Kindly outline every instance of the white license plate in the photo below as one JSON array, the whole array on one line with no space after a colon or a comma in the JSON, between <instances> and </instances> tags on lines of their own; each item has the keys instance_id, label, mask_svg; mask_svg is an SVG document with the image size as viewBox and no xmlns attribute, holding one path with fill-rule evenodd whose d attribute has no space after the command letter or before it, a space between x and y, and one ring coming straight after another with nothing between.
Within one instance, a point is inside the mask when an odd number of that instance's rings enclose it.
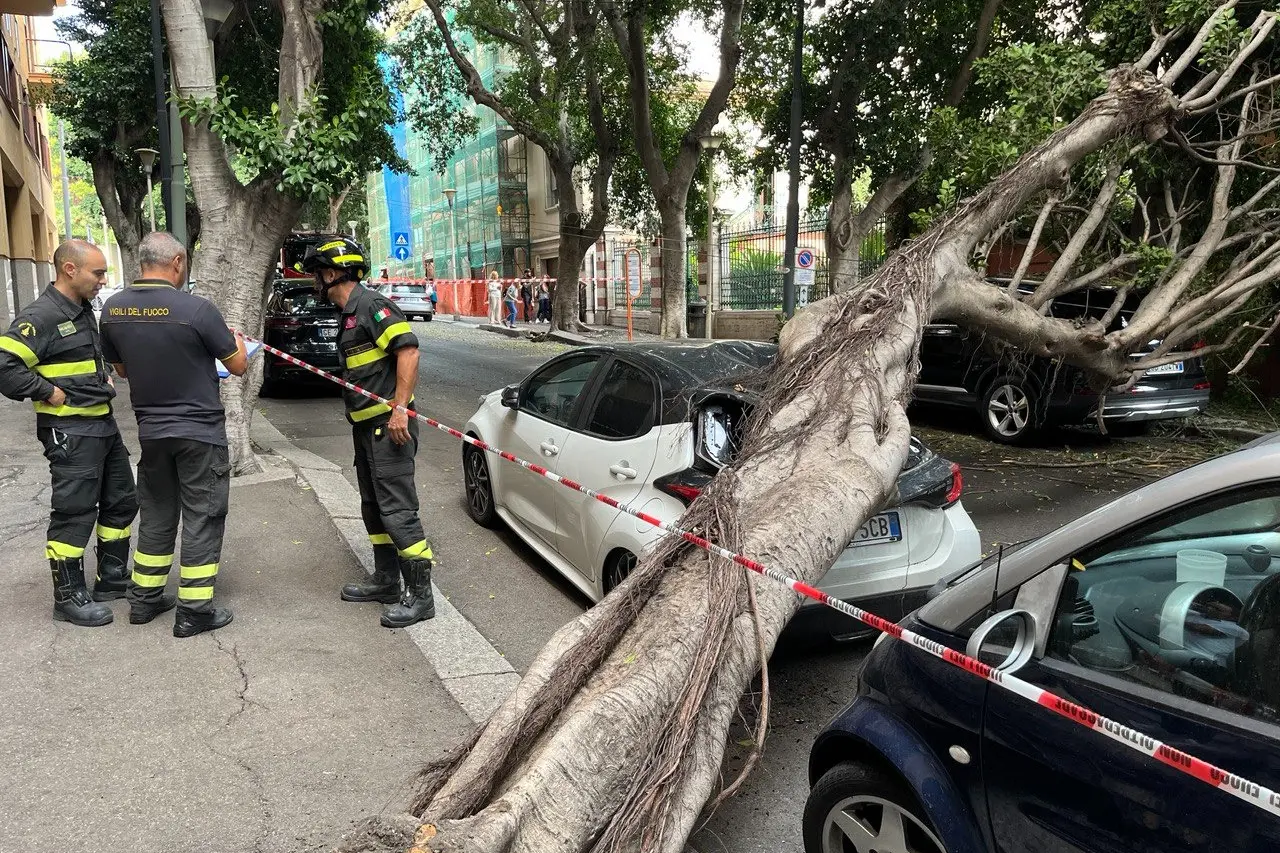
<instances>
[{"instance_id":1,"label":"white license plate","mask_svg":"<svg viewBox=\"0 0 1280 853\"><path fill-rule=\"evenodd\" d=\"M335 339L338 335L338 328L320 328L319 331L321 339Z\"/></svg>"},{"instance_id":2,"label":"white license plate","mask_svg":"<svg viewBox=\"0 0 1280 853\"><path fill-rule=\"evenodd\" d=\"M1146 375L1178 375L1184 373L1184 362L1179 361L1174 363L1157 366L1146 371Z\"/></svg>"},{"instance_id":3,"label":"white license plate","mask_svg":"<svg viewBox=\"0 0 1280 853\"><path fill-rule=\"evenodd\" d=\"M855 535L849 547L856 547L889 542L896 542L902 539L901 523L898 512L887 512L875 516L867 520Z\"/></svg>"}]
</instances>

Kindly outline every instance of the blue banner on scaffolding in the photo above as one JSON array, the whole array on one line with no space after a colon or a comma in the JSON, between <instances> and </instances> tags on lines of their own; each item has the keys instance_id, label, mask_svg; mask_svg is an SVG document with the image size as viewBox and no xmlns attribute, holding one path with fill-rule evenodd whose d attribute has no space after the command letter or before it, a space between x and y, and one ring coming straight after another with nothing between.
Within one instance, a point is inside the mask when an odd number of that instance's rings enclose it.
<instances>
[{"instance_id":1,"label":"blue banner on scaffolding","mask_svg":"<svg viewBox=\"0 0 1280 853\"><path fill-rule=\"evenodd\" d=\"M400 261L407 261L413 256L409 183L409 176L405 174L396 174L389 167L383 166L383 176L388 218L388 231L387 238L391 243L393 256ZM404 116L404 97L397 87L394 60L382 53L378 58L380 67L392 93L397 116ZM402 119L387 128L393 140L397 152L401 158L407 159L407 126Z\"/></svg>"}]
</instances>

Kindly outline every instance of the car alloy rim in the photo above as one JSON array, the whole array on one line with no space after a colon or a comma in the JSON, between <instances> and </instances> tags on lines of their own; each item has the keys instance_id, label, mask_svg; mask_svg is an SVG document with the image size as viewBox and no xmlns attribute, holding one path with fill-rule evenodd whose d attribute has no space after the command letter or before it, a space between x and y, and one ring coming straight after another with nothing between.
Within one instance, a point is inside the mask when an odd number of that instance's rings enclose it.
<instances>
[{"instance_id":1,"label":"car alloy rim","mask_svg":"<svg viewBox=\"0 0 1280 853\"><path fill-rule=\"evenodd\" d=\"M822 841L822 853L848 853L851 849L857 853L945 853L944 847L932 832L911 812L888 800L868 795L862 795L843 799L828 814L823 826Z\"/></svg>"},{"instance_id":2,"label":"car alloy rim","mask_svg":"<svg viewBox=\"0 0 1280 853\"><path fill-rule=\"evenodd\" d=\"M988 406L988 417L991 425L1001 436L1012 437L1021 433L1026 427L1030 412L1030 399L1018 386L1006 384L995 389L990 398Z\"/></svg>"},{"instance_id":3,"label":"car alloy rim","mask_svg":"<svg viewBox=\"0 0 1280 853\"><path fill-rule=\"evenodd\" d=\"M469 503L473 511L478 515L482 515L488 510L490 489L487 468L483 456L478 452L473 451L468 454L466 470L466 485Z\"/></svg>"},{"instance_id":4,"label":"car alloy rim","mask_svg":"<svg viewBox=\"0 0 1280 853\"><path fill-rule=\"evenodd\" d=\"M636 555L626 551L613 561L609 569L608 588L613 589L629 576L636 566L637 560Z\"/></svg>"}]
</instances>

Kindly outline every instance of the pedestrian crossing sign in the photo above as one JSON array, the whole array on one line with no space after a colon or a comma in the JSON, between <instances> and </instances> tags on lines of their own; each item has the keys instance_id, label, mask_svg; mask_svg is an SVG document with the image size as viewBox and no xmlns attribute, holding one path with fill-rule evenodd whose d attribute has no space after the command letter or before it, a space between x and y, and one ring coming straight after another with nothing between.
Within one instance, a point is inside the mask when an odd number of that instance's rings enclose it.
<instances>
[{"instance_id":1,"label":"pedestrian crossing sign","mask_svg":"<svg viewBox=\"0 0 1280 853\"><path fill-rule=\"evenodd\" d=\"M408 246L408 235L404 232L397 232L395 236L395 246Z\"/></svg>"}]
</instances>

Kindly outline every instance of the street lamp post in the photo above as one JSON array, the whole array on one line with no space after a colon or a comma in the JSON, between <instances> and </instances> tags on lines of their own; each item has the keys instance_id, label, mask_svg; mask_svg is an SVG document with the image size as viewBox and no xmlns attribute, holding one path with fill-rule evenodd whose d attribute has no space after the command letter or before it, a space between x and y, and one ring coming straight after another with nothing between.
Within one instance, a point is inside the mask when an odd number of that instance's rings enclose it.
<instances>
[{"instance_id":1,"label":"street lamp post","mask_svg":"<svg viewBox=\"0 0 1280 853\"><path fill-rule=\"evenodd\" d=\"M699 140L701 147L709 153L709 167L707 191L707 272L708 310L704 333L705 338L713 339L713 324L718 308L718 246L715 223L717 198L716 197L715 154L722 146L725 140L723 135L714 133Z\"/></svg>"},{"instance_id":2,"label":"street lamp post","mask_svg":"<svg viewBox=\"0 0 1280 853\"><path fill-rule=\"evenodd\" d=\"M800 146L803 108L802 97L804 32L806 0L796 0L796 16L793 47L792 90L789 137L788 174L789 174L784 246L783 314L788 319L794 315L796 306L795 264L798 239L799 215Z\"/></svg>"},{"instance_id":3,"label":"street lamp post","mask_svg":"<svg viewBox=\"0 0 1280 853\"><path fill-rule=\"evenodd\" d=\"M148 199L150 228L153 233L156 229L155 208L154 200L152 173L156 158L159 153L156 149L140 148L135 150L140 159L147 181L147 195Z\"/></svg>"},{"instance_id":4,"label":"street lamp post","mask_svg":"<svg viewBox=\"0 0 1280 853\"><path fill-rule=\"evenodd\" d=\"M460 310L458 294L457 248L456 231L456 216L454 204L457 191L455 188L446 188L442 191L448 202L450 214L450 232L451 236L450 245L450 261L449 266L450 276L453 280L454 297L453 302L453 319L456 321L460 319Z\"/></svg>"},{"instance_id":5,"label":"street lamp post","mask_svg":"<svg viewBox=\"0 0 1280 853\"><path fill-rule=\"evenodd\" d=\"M350 233L352 239L355 240L357 236L356 229L358 224L358 220L348 220L347 223Z\"/></svg>"}]
</instances>

